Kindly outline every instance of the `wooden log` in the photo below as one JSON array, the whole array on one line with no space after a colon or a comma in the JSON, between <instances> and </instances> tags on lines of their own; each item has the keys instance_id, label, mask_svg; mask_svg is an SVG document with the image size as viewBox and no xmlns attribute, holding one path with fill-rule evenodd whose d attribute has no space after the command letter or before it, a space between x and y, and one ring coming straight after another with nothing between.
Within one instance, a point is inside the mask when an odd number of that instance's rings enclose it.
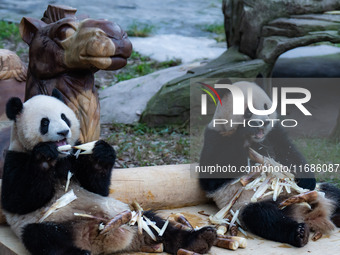
<instances>
[{"instance_id":1,"label":"wooden log","mask_svg":"<svg viewBox=\"0 0 340 255\"><path fill-rule=\"evenodd\" d=\"M159 209L176 208L201 204L206 203L208 200L199 186L198 179L190 176L190 164L184 164L180 165L170 165L146 167L115 169L113 170L112 174L110 190L110 196L128 204L130 204L134 201L136 201L142 206L144 210L151 209ZM4 222L0 209L0 224ZM1 178L0 180L0 188L1 186Z\"/></svg>"},{"instance_id":2,"label":"wooden log","mask_svg":"<svg viewBox=\"0 0 340 255\"><path fill-rule=\"evenodd\" d=\"M145 210L152 208L156 209L175 208L187 206L196 205L207 202L204 192L199 187L198 179L190 176L190 164L184 164L182 165L172 165L160 166L144 167L120 169L115 169L112 173L110 192L110 196L129 204L136 200Z\"/></svg>"},{"instance_id":3,"label":"wooden log","mask_svg":"<svg viewBox=\"0 0 340 255\"><path fill-rule=\"evenodd\" d=\"M30 253L25 249L23 245L8 226L0 226L0 254L3 255L29 255Z\"/></svg>"}]
</instances>

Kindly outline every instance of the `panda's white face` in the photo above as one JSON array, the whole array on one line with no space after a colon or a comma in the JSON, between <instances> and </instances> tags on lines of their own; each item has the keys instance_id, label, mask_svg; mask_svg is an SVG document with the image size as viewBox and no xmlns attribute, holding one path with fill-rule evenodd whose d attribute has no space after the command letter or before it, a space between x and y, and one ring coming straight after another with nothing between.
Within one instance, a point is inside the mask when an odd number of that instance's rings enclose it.
<instances>
[{"instance_id":1,"label":"panda's white face","mask_svg":"<svg viewBox=\"0 0 340 255\"><path fill-rule=\"evenodd\" d=\"M53 97L41 95L39 95L32 98L23 104L23 111L17 116L13 127L14 139L17 139L24 148L24 149L29 151L32 150L35 145L41 142L55 142L57 146L69 144L74 145L79 138L79 123L74 112L61 101ZM13 133L12 138L13 140Z\"/></svg>"},{"instance_id":2,"label":"panda's white face","mask_svg":"<svg viewBox=\"0 0 340 255\"><path fill-rule=\"evenodd\" d=\"M272 106L272 102L268 95L257 85L255 83L245 82L238 82L234 84L234 85L239 87L243 92L245 96L245 111L244 118L247 123L251 123L251 125L260 127L248 127L249 131L249 137L251 141L256 142L262 142L273 127L271 121L269 121L277 118L277 114L275 111L268 115L258 115L254 114L249 110L248 99L248 93L250 88L252 92L252 101L253 107L257 110L261 110L261 111L270 109Z\"/></svg>"},{"instance_id":3,"label":"panda's white face","mask_svg":"<svg viewBox=\"0 0 340 255\"><path fill-rule=\"evenodd\" d=\"M244 107L245 111L244 115L233 115L233 99L231 93L228 93L222 97L222 106L218 103L213 119L225 119L229 121L229 124L231 119L235 123L243 123L245 120L245 128L241 125L216 125L214 128L212 121L209 125L209 128L214 129L222 134L230 134L234 132L238 129L243 129L242 131L247 137L250 142L254 142L258 143L263 141L272 128L272 122L267 120L272 118L272 120L277 118L277 114L275 111L268 115L256 115L252 113L249 109L248 102L248 93L250 88L252 92L252 101L253 107L257 110L265 110L270 109L272 105L272 101L268 96L259 86L254 83L244 81L233 83L233 86L237 87L242 90L244 97L245 104ZM251 127L248 125L249 123L256 127Z\"/></svg>"}]
</instances>

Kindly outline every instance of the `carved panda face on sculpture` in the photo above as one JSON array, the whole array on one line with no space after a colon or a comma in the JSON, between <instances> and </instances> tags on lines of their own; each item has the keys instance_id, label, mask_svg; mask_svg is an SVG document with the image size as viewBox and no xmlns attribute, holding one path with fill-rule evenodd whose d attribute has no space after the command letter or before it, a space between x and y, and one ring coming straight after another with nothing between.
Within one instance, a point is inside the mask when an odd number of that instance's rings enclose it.
<instances>
[{"instance_id":1,"label":"carved panda face on sculpture","mask_svg":"<svg viewBox=\"0 0 340 255\"><path fill-rule=\"evenodd\" d=\"M223 89L222 106L219 104L216 109L213 119L221 119L229 121L224 125L215 125L214 128L212 122L209 123L209 128L214 129L226 135L231 134L236 131L241 132L251 142L262 142L273 127L275 122L269 120L277 119L277 114L275 111L268 115L257 115L252 113L249 108L248 104L249 88L252 92L252 105L257 110L267 110L271 108L272 104L271 100L264 90L254 83L244 81L233 83L233 86L238 87L243 92L244 98L244 115L233 115L233 97L231 92ZM231 127L231 121L232 120L233 124Z\"/></svg>"},{"instance_id":2,"label":"carved panda face on sculpture","mask_svg":"<svg viewBox=\"0 0 340 255\"><path fill-rule=\"evenodd\" d=\"M31 151L35 145L41 142L55 142L57 146L69 144L73 145L79 138L80 131L79 128L79 122L74 112L60 100L55 97L42 95L38 95L27 101L23 104L19 98L15 97L9 100L6 106L6 113L9 119L14 121L10 146L9 150L22 151Z\"/></svg>"}]
</instances>

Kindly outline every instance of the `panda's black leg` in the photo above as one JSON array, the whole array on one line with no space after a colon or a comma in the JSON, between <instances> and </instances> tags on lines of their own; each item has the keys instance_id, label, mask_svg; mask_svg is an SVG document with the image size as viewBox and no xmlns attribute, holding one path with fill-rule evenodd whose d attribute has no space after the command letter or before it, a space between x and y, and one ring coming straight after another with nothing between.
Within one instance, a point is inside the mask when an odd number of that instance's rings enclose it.
<instances>
[{"instance_id":1,"label":"panda's black leg","mask_svg":"<svg viewBox=\"0 0 340 255\"><path fill-rule=\"evenodd\" d=\"M70 230L62 224L48 222L46 223L36 223L27 225L23 230L22 239L25 246L29 252L33 255L66 255L70 254L79 255L88 255L92 254L88 251L79 249L73 245L72 238L72 234Z\"/></svg>"},{"instance_id":2,"label":"panda's black leg","mask_svg":"<svg viewBox=\"0 0 340 255\"><path fill-rule=\"evenodd\" d=\"M262 202L252 203L248 205L242 210L241 215L242 224L251 232L261 237L271 240L290 244L297 247L302 247L308 242L309 232L309 228L303 223L299 223L288 217L278 208L275 202L269 201L260 201Z\"/></svg>"},{"instance_id":3,"label":"panda's black leg","mask_svg":"<svg viewBox=\"0 0 340 255\"><path fill-rule=\"evenodd\" d=\"M334 224L338 227L340 227L340 189L336 187L331 184L327 183L324 183L320 184L320 190L324 192L326 197L327 198L332 200L335 202L336 208L332 216L332 220Z\"/></svg>"},{"instance_id":4,"label":"panda's black leg","mask_svg":"<svg viewBox=\"0 0 340 255\"><path fill-rule=\"evenodd\" d=\"M211 247L214 243L217 237L215 229L211 227L205 227L200 229L196 231L189 231L181 229L175 228L170 222L161 238L160 236L158 241L163 243L164 247L164 251L173 254L177 253L178 249L182 248L199 253L207 253ZM143 214L156 223L159 228L162 228L165 222L162 218L158 217L154 212L148 211Z\"/></svg>"}]
</instances>

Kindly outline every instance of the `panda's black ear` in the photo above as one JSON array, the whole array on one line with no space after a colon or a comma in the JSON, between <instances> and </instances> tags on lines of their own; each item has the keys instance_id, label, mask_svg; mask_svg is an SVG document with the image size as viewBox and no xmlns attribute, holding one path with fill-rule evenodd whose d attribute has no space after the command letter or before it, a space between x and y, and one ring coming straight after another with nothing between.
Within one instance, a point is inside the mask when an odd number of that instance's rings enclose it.
<instances>
[{"instance_id":1,"label":"panda's black ear","mask_svg":"<svg viewBox=\"0 0 340 255\"><path fill-rule=\"evenodd\" d=\"M10 98L6 105L6 113L7 117L11 120L16 120L16 116L20 113L22 112L23 108L23 103L22 103L20 98L16 97L11 97L13 98Z\"/></svg>"},{"instance_id":2,"label":"panda's black ear","mask_svg":"<svg viewBox=\"0 0 340 255\"><path fill-rule=\"evenodd\" d=\"M51 96L56 98L63 102L64 103L65 103L64 98L60 91L58 89L54 88L52 92L52 95Z\"/></svg>"}]
</instances>

